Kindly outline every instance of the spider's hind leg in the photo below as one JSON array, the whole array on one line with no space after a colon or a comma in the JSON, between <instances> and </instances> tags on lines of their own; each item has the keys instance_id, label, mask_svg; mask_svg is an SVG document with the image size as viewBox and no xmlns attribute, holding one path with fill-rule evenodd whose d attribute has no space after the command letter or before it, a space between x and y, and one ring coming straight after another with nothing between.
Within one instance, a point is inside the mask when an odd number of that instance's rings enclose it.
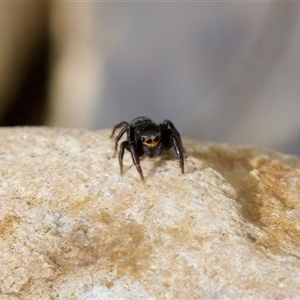
<instances>
[{"instance_id":1,"label":"spider's hind leg","mask_svg":"<svg viewBox=\"0 0 300 300\"><path fill-rule=\"evenodd\" d=\"M112 131L110 138L111 138L113 137L115 132L118 128L123 127L123 126L127 128L129 126L128 122L124 121L122 122L118 123L120 124L115 125Z\"/></svg>"}]
</instances>

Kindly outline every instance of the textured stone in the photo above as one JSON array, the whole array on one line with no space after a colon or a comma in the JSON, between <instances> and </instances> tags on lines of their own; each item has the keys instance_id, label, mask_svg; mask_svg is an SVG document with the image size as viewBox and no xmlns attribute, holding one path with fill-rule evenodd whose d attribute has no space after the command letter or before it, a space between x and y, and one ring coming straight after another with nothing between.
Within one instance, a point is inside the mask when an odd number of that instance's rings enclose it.
<instances>
[{"instance_id":1,"label":"textured stone","mask_svg":"<svg viewBox=\"0 0 300 300\"><path fill-rule=\"evenodd\" d=\"M141 162L146 180L142 182L127 151L124 160L124 175L120 176L117 158L112 158L114 144L107 131L92 132L77 130L38 128L1 128L0 133L1 142L0 151L1 175L0 192L0 299L163 299L240 298L255 299L259 298L288 299L300 297L300 183L299 158L250 147L202 143L184 140L187 155L185 161L186 173L182 176L178 163L171 151L163 156L155 159L145 158Z\"/></svg>"}]
</instances>

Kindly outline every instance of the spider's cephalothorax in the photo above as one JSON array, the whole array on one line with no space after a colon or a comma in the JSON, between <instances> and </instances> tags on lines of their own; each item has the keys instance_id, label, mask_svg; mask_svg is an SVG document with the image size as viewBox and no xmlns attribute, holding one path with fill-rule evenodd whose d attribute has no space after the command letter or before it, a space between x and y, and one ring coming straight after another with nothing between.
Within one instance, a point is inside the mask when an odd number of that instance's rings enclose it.
<instances>
[{"instance_id":1,"label":"spider's cephalothorax","mask_svg":"<svg viewBox=\"0 0 300 300\"><path fill-rule=\"evenodd\" d=\"M141 169L139 157L145 154L151 158L160 155L162 151L173 147L176 156L179 160L181 171L184 174L184 164L183 147L181 142L181 138L179 133L171 121L166 120L161 124L157 125L150 119L146 117L137 117L130 123L124 121L116 125L113 129L111 136L112 138L116 130L122 127L119 133L115 139L115 149L114 156L117 151L119 139L120 140L126 131L127 135L127 140L121 143L119 151L119 160L121 175L122 173L124 151L125 149L131 152L133 162L142 179L144 179L142 169Z\"/></svg>"}]
</instances>

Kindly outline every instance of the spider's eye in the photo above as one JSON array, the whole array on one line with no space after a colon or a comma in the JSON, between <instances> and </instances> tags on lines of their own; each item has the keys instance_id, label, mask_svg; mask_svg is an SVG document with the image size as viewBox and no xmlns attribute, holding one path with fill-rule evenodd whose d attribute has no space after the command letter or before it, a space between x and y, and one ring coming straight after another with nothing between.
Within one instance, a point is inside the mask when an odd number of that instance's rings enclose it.
<instances>
[{"instance_id":1,"label":"spider's eye","mask_svg":"<svg viewBox=\"0 0 300 300\"><path fill-rule=\"evenodd\" d=\"M154 136L150 137L152 138L142 138L141 140L144 145L148 147L156 147L160 140L160 136L158 135Z\"/></svg>"}]
</instances>

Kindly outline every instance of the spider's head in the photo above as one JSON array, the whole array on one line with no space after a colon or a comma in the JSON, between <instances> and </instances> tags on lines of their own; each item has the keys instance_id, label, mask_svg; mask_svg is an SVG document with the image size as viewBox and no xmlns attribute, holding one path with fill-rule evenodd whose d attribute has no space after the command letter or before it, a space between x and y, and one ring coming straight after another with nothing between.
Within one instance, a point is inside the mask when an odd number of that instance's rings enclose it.
<instances>
[{"instance_id":1,"label":"spider's head","mask_svg":"<svg viewBox=\"0 0 300 300\"><path fill-rule=\"evenodd\" d=\"M160 144L161 140L161 131L160 127L153 123L150 123L150 124L145 125L141 128L139 128L137 136L144 148L150 149L149 150L149 151L153 150Z\"/></svg>"},{"instance_id":2,"label":"spider's head","mask_svg":"<svg viewBox=\"0 0 300 300\"><path fill-rule=\"evenodd\" d=\"M159 131L146 131L148 132L144 132L140 139L143 147L143 151L146 155L150 157L154 157L158 156L161 152L163 147L161 137L161 132Z\"/></svg>"},{"instance_id":3,"label":"spider's head","mask_svg":"<svg viewBox=\"0 0 300 300\"><path fill-rule=\"evenodd\" d=\"M161 139L161 134L159 133L154 133L156 134L149 135L145 135L141 137L141 141L144 146L151 148L155 148L159 143Z\"/></svg>"}]
</instances>

